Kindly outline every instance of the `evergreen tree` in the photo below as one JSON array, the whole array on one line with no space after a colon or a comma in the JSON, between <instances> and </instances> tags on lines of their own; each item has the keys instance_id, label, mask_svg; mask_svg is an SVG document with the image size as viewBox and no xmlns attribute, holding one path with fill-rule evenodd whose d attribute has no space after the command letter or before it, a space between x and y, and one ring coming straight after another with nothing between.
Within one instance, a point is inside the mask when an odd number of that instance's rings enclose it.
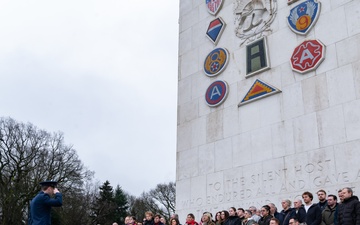
<instances>
[{"instance_id":1,"label":"evergreen tree","mask_svg":"<svg viewBox=\"0 0 360 225\"><path fill-rule=\"evenodd\" d=\"M95 204L93 207L93 214L92 216L97 224L109 224L113 223L114 215L115 210L116 212L116 205L114 201L114 195L112 186L110 186L110 182L106 181L100 188L99 197L96 198Z\"/></svg>"},{"instance_id":2,"label":"evergreen tree","mask_svg":"<svg viewBox=\"0 0 360 225\"><path fill-rule=\"evenodd\" d=\"M117 185L114 195L114 202L116 206L116 209L114 213L114 221L115 221L120 224L124 220L127 215L128 204L127 197L123 190L122 189L119 185Z\"/></svg>"}]
</instances>

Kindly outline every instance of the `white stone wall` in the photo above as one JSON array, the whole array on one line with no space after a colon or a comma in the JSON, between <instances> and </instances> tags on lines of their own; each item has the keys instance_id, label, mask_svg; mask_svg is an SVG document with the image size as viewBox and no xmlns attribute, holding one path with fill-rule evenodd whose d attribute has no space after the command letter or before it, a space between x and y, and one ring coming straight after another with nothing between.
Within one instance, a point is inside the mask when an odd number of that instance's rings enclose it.
<instances>
[{"instance_id":1,"label":"white stone wall","mask_svg":"<svg viewBox=\"0 0 360 225\"><path fill-rule=\"evenodd\" d=\"M215 46L204 36L210 21L217 18L207 12L204 0L180 0L179 37L179 64L178 107L176 208L183 224L187 213L194 213L198 221L203 211L215 212L232 206L247 208L251 205L260 206L272 201L281 209L280 202L282 198L293 199L305 191L315 192L320 189L324 189L329 193L336 194L339 188L347 186L353 187L356 195L360 195L360 24L360 0L321 0L321 11L318 21L306 36L297 35L289 29L286 20L290 9L300 1L289 6L285 0L278 0L277 16L271 26L272 33L267 36L271 66L271 69L249 78L245 78L245 45L240 46L241 40L234 34L234 0L226 0L218 14L227 24L223 34L216 47L227 48L230 53L230 61L225 71L216 77L206 77L202 67L206 56ZM325 59L317 69L302 75L291 70L290 58L295 47L307 39L318 39L326 46ZM239 103L256 79L260 79L280 89L281 93L238 107ZM225 80L229 85L230 92L225 102L216 108L207 107L205 100L205 92L208 86L217 79Z\"/></svg>"}]
</instances>

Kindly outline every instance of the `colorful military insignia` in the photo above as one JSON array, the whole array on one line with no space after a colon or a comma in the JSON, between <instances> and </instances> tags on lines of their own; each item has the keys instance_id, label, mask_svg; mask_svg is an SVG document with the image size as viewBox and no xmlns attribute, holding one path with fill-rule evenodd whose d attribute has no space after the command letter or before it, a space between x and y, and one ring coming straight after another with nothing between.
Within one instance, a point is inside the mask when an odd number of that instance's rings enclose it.
<instances>
[{"instance_id":1,"label":"colorful military insignia","mask_svg":"<svg viewBox=\"0 0 360 225\"><path fill-rule=\"evenodd\" d=\"M224 21L219 17L210 22L210 23L207 30L206 34L207 36L215 46L217 44L224 29L225 29L225 25L226 25Z\"/></svg>"},{"instance_id":2,"label":"colorful military insignia","mask_svg":"<svg viewBox=\"0 0 360 225\"><path fill-rule=\"evenodd\" d=\"M228 94L228 86L226 82L221 80L219 80L214 82L207 88L205 96L206 103L211 107L214 107L220 105L226 98Z\"/></svg>"},{"instance_id":3,"label":"colorful military insignia","mask_svg":"<svg viewBox=\"0 0 360 225\"><path fill-rule=\"evenodd\" d=\"M217 14L221 7L223 2L223 0L205 0L206 6L209 13L215 16Z\"/></svg>"},{"instance_id":4,"label":"colorful military insignia","mask_svg":"<svg viewBox=\"0 0 360 225\"><path fill-rule=\"evenodd\" d=\"M253 83L253 84L250 89L247 93L243 99L238 105L239 107L250 102L269 96L277 93L281 92L280 90L258 79Z\"/></svg>"},{"instance_id":5,"label":"colorful military insignia","mask_svg":"<svg viewBox=\"0 0 360 225\"><path fill-rule=\"evenodd\" d=\"M219 74L225 69L228 62L229 56L229 54L227 50L223 48L216 48L208 54L204 62L204 71L206 75L211 77Z\"/></svg>"},{"instance_id":6,"label":"colorful military insignia","mask_svg":"<svg viewBox=\"0 0 360 225\"><path fill-rule=\"evenodd\" d=\"M298 34L305 35L306 35L315 23L318 18L320 14L320 3L315 0L308 0L296 6L290 10L290 14L288 17L288 24L292 31Z\"/></svg>"},{"instance_id":7,"label":"colorful military insignia","mask_svg":"<svg viewBox=\"0 0 360 225\"><path fill-rule=\"evenodd\" d=\"M288 0L288 3L287 4L289 5L299 0Z\"/></svg>"},{"instance_id":8,"label":"colorful military insignia","mask_svg":"<svg viewBox=\"0 0 360 225\"><path fill-rule=\"evenodd\" d=\"M267 44L266 37L264 37L249 43L246 47L246 77L249 77L264 71L271 68L270 67L269 55L267 51Z\"/></svg>"},{"instance_id":9,"label":"colorful military insignia","mask_svg":"<svg viewBox=\"0 0 360 225\"><path fill-rule=\"evenodd\" d=\"M295 48L290 60L291 62L291 66L294 71L301 73L305 73L315 69L319 66L324 59L325 57L325 46L318 40L308 40L306 41L305 41Z\"/></svg>"}]
</instances>

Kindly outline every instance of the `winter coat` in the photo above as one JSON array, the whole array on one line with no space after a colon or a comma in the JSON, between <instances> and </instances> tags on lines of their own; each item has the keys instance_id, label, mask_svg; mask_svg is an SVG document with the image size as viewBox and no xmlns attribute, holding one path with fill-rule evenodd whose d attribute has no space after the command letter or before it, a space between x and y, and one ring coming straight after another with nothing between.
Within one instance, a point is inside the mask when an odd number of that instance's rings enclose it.
<instances>
[{"instance_id":1,"label":"winter coat","mask_svg":"<svg viewBox=\"0 0 360 225\"><path fill-rule=\"evenodd\" d=\"M242 222L242 225L252 225L257 222L251 218L247 219L249 220L244 219Z\"/></svg>"},{"instance_id":2,"label":"winter coat","mask_svg":"<svg viewBox=\"0 0 360 225\"><path fill-rule=\"evenodd\" d=\"M307 224L308 225L320 225L321 223L322 214L320 207L316 204L312 204L306 213L306 217L305 221Z\"/></svg>"},{"instance_id":3,"label":"winter coat","mask_svg":"<svg viewBox=\"0 0 360 225\"><path fill-rule=\"evenodd\" d=\"M259 225L269 225L270 223L271 218L274 218L270 215L269 215L265 217L261 217L261 218L258 222Z\"/></svg>"},{"instance_id":4,"label":"winter coat","mask_svg":"<svg viewBox=\"0 0 360 225\"><path fill-rule=\"evenodd\" d=\"M338 206L339 207L338 211L339 225L360 225L360 204L357 196L353 196L349 198L344 200L343 203Z\"/></svg>"},{"instance_id":5,"label":"winter coat","mask_svg":"<svg viewBox=\"0 0 360 225\"><path fill-rule=\"evenodd\" d=\"M144 220L143 225L154 225L154 220L153 219L151 220Z\"/></svg>"},{"instance_id":6,"label":"winter coat","mask_svg":"<svg viewBox=\"0 0 360 225\"><path fill-rule=\"evenodd\" d=\"M304 207L302 205L297 211L294 207L290 215L290 218L296 218L300 223L304 223L306 219L306 212Z\"/></svg>"},{"instance_id":7,"label":"winter coat","mask_svg":"<svg viewBox=\"0 0 360 225\"><path fill-rule=\"evenodd\" d=\"M30 204L30 208L29 225L51 225L51 208L54 207L58 207L62 206L62 195L61 193L57 193L55 194L55 198L51 198L50 195L42 191L41 190L31 202Z\"/></svg>"},{"instance_id":8,"label":"winter coat","mask_svg":"<svg viewBox=\"0 0 360 225\"><path fill-rule=\"evenodd\" d=\"M325 208L322 212L322 221L321 225L334 225L335 223L335 215L337 211L338 204L336 204L334 208L331 208L327 205Z\"/></svg>"},{"instance_id":9,"label":"winter coat","mask_svg":"<svg viewBox=\"0 0 360 225\"><path fill-rule=\"evenodd\" d=\"M229 216L228 218L224 223L224 225L241 225L241 221L239 217L237 216Z\"/></svg>"},{"instance_id":10,"label":"winter coat","mask_svg":"<svg viewBox=\"0 0 360 225\"><path fill-rule=\"evenodd\" d=\"M293 217L291 217L293 210L293 208L290 208L285 211L283 210L279 213L282 215L283 219L282 223L283 225L287 225L289 224L289 220Z\"/></svg>"}]
</instances>

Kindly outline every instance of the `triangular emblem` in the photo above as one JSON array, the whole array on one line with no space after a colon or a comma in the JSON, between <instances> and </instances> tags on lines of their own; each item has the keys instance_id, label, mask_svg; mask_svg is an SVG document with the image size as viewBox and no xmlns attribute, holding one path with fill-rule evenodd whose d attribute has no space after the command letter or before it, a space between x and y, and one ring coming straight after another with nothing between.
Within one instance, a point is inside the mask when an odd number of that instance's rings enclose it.
<instances>
[{"instance_id":1,"label":"triangular emblem","mask_svg":"<svg viewBox=\"0 0 360 225\"><path fill-rule=\"evenodd\" d=\"M215 46L219 40L222 33L224 29L226 24L225 23L220 17L217 18L211 21L209 25L207 30L206 35L211 41Z\"/></svg>"},{"instance_id":2,"label":"triangular emblem","mask_svg":"<svg viewBox=\"0 0 360 225\"><path fill-rule=\"evenodd\" d=\"M280 90L275 87L268 84L258 79L253 83L253 84L243 99L238 105L239 107L243 105L271 95L281 92Z\"/></svg>"}]
</instances>

